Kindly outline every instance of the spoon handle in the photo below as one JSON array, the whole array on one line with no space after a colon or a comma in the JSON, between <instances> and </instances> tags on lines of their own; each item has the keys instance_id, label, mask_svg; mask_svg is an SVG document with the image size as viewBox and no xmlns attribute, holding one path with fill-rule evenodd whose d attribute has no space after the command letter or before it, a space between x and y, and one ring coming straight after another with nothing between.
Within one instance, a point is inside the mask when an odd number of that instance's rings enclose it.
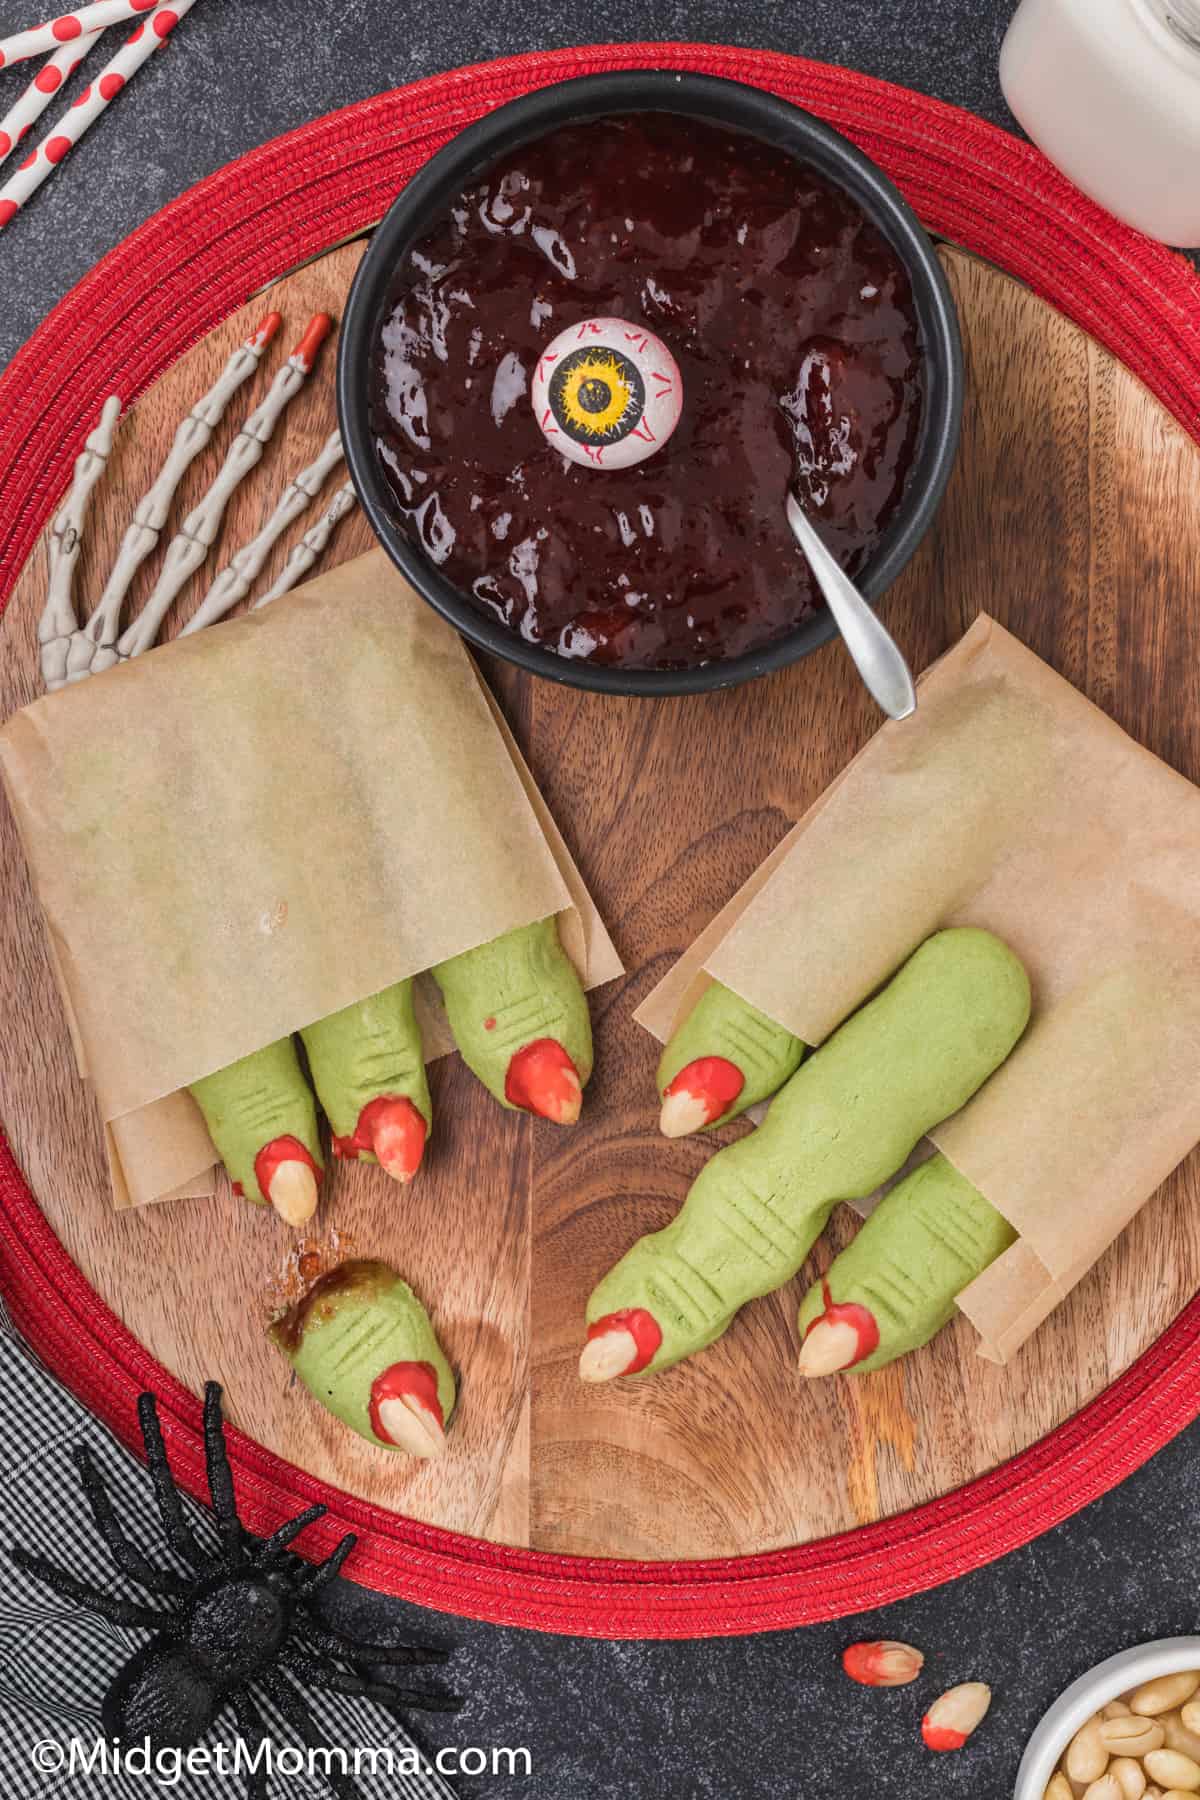
<instances>
[{"instance_id":1,"label":"spoon handle","mask_svg":"<svg viewBox=\"0 0 1200 1800\"><path fill-rule=\"evenodd\" d=\"M793 494L789 493L787 501L788 522L806 557L842 637L868 691L888 717L897 720L910 716L917 708L915 685L904 657L892 636L826 547Z\"/></svg>"}]
</instances>

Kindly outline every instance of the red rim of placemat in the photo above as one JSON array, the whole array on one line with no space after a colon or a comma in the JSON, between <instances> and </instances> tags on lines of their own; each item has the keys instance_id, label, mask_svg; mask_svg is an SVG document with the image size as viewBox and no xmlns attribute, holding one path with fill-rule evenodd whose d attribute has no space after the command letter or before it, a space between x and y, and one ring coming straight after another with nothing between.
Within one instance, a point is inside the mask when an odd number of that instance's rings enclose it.
<instances>
[{"instance_id":1,"label":"red rim of placemat","mask_svg":"<svg viewBox=\"0 0 1200 1800\"><path fill-rule=\"evenodd\" d=\"M107 393L135 400L177 357L268 282L373 223L413 171L461 127L519 93L573 76L630 67L688 68L760 85L808 108L854 139L900 186L928 228L1014 274L1117 354L1200 442L1200 282L1184 260L1125 229L1079 194L1033 149L961 110L859 74L779 54L688 44L636 44L520 56L436 77L327 116L242 158L185 193L114 250L53 311L0 379L0 484L7 530L0 548L0 605L5 604ZM347 1573L363 1585L449 1613L542 1630L610 1637L689 1637L790 1627L871 1609L962 1575L1029 1541L1116 1485L1200 1413L1200 1297L1120 1379L1050 1436L971 1484L891 1519L789 1550L701 1562L622 1562L512 1549L406 1519L330 1488L235 1432L229 1434L240 1499L250 1528L266 1532L310 1500L325 1500L330 1514L304 1536L309 1555L325 1555L347 1528L361 1534ZM137 1443L135 1396L148 1386L158 1393L174 1471L191 1492L204 1497L199 1403L131 1335L84 1280L47 1224L5 1141L0 1137L0 1285L17 1324L52 1369L127 1443Z\"/></svg>"}]
</instances>

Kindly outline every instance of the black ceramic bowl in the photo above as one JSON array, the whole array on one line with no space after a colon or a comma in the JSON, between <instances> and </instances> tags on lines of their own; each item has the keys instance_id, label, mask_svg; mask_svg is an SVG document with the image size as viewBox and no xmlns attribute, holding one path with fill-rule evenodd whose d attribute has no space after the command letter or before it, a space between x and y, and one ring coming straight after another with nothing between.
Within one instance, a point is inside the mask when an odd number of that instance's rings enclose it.
<instances>
[{"instance_id":1,"label":"black ceramic bowl","mask_svg":"<svg viewBox=\"0 0 1200 1800\"><path fill-rule=\"evenodd\" d=\"M338 370L338 406L348 465L360 499L380 542L416 590L474 645L546 678L594 691L653 696L700 692L740 683L795 662L834 636L833 621L823 609L790 634L742 657L679 670L637 670L591 664L528 643L497 621L487 618L415 547L405 533L376 455L369 424L369 380L372 348L399 267L412 244L420 239L463 187L508 151L565 124L642 111L672 112L737 129L785 150L849 194L892 246L909 274L926 359L924 413L916 453L900 503L885 534L857 580L869 599L878 599L910 559L936 512L950 473L958 440L963 388L962 351L953 299L930 242L910 208L878 167L843 137L806 112L761 90L709 76L636 70L576 79L534 92L487 115L434 156L406 186L379 226L353 284L342 325Z\"/></svg>"}]
</instances>

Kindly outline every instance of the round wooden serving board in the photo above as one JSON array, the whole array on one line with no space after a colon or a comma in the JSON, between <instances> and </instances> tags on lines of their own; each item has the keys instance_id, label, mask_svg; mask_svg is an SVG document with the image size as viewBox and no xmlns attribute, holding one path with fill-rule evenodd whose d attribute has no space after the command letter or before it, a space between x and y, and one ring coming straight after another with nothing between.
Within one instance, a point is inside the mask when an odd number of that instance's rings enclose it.
<instances>
[{"instance_id":1,"label":"round wooden serving board","mask_svg":"<svg viewBox=\"0 0 1200 1800\"><path fill-rule=\"evenodd\" d=\"M953 1488L1029 1445L1092 1399L1179 1315L1200 1275L1200 1162L1191 1157L1007 1370L982 1362L962 1320L893 1371L803 1386L794 1376L796 1301L815 1271L746 1310L712 1351L657 1379L586 1389L574 1374L587 1291L636 1236L670 1218L711 1146L663 1141L656 1130L655 1046L630 1015L653 983L877 727L877 716L837 645L768 681L710 697L653 703L594 697L493 669L487 671L630 971L594 998L598 1066L580 1127L568 1134L500 1111L454 1058L432 1070L439 1129L419 1182L402 1193L373 1168L335 1167L309 1266L348 1252L392 1259L426 1299L462 1382L445 1461L420 1466L370 1450L309 1400L263 1335L264 1320L299 1280L295 1240L277 1220L229 1196L113 1213L91 1101L77 1079L31 893L7 808L0 829L7 894L0 912L0 999L5 1019L0 1114L35 1195L83 1275L146 1348L193 1391L218 1376L233 1420L268 1450L337 1487L399 1513L506 1544L618 1558L709 1558L792 1545L890 1515ZM1200 780L1200 574L1192 540L1200 505L1200 452L1123 365L1009 278L955 250L944 258L962 313L970 384L960 460L936 528L882 610L916 668L927 666L985 607L1176 769ZM362 247L351 243L293 274L194 347L136 403L95 502L78 591L97 594L126 524L184 413L270 304L295 336L315 309L339 312ZM235 499L223 541L228 552L258 530L289 473L313 455L332 424L334 356L328 351L257 476ZM0 712L5 716L40 693L35 634L45 586L44 542L27 565L0 629ZM178 495L176 521L207 486L237 424L238 405ZM345 559L368 547L368 528L355 514L329 553ZM839 1215L830 1237L842 1243L854 1221Z\"/></svg>"}]
</instances>

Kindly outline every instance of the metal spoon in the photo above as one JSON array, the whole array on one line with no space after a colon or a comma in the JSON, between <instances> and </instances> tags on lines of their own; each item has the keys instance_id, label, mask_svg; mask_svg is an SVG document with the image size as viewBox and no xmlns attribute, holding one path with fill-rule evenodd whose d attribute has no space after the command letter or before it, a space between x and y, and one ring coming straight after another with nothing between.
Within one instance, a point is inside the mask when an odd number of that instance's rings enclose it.
<instances>
[{"instance_id":1,"label":"metal spoon","mask_svg":"<svg viewBox=\"0 0 1200 1800\"><path fill-rule=\"evenodd\" d=\"M884 712L896 721L907 717L917 709L917 699L913 679L901 650L849 577L841 569L791 491L787 498L787 517L792 530L805 555L848 650L869 692Z\"/></svg>"}]
</instances>

